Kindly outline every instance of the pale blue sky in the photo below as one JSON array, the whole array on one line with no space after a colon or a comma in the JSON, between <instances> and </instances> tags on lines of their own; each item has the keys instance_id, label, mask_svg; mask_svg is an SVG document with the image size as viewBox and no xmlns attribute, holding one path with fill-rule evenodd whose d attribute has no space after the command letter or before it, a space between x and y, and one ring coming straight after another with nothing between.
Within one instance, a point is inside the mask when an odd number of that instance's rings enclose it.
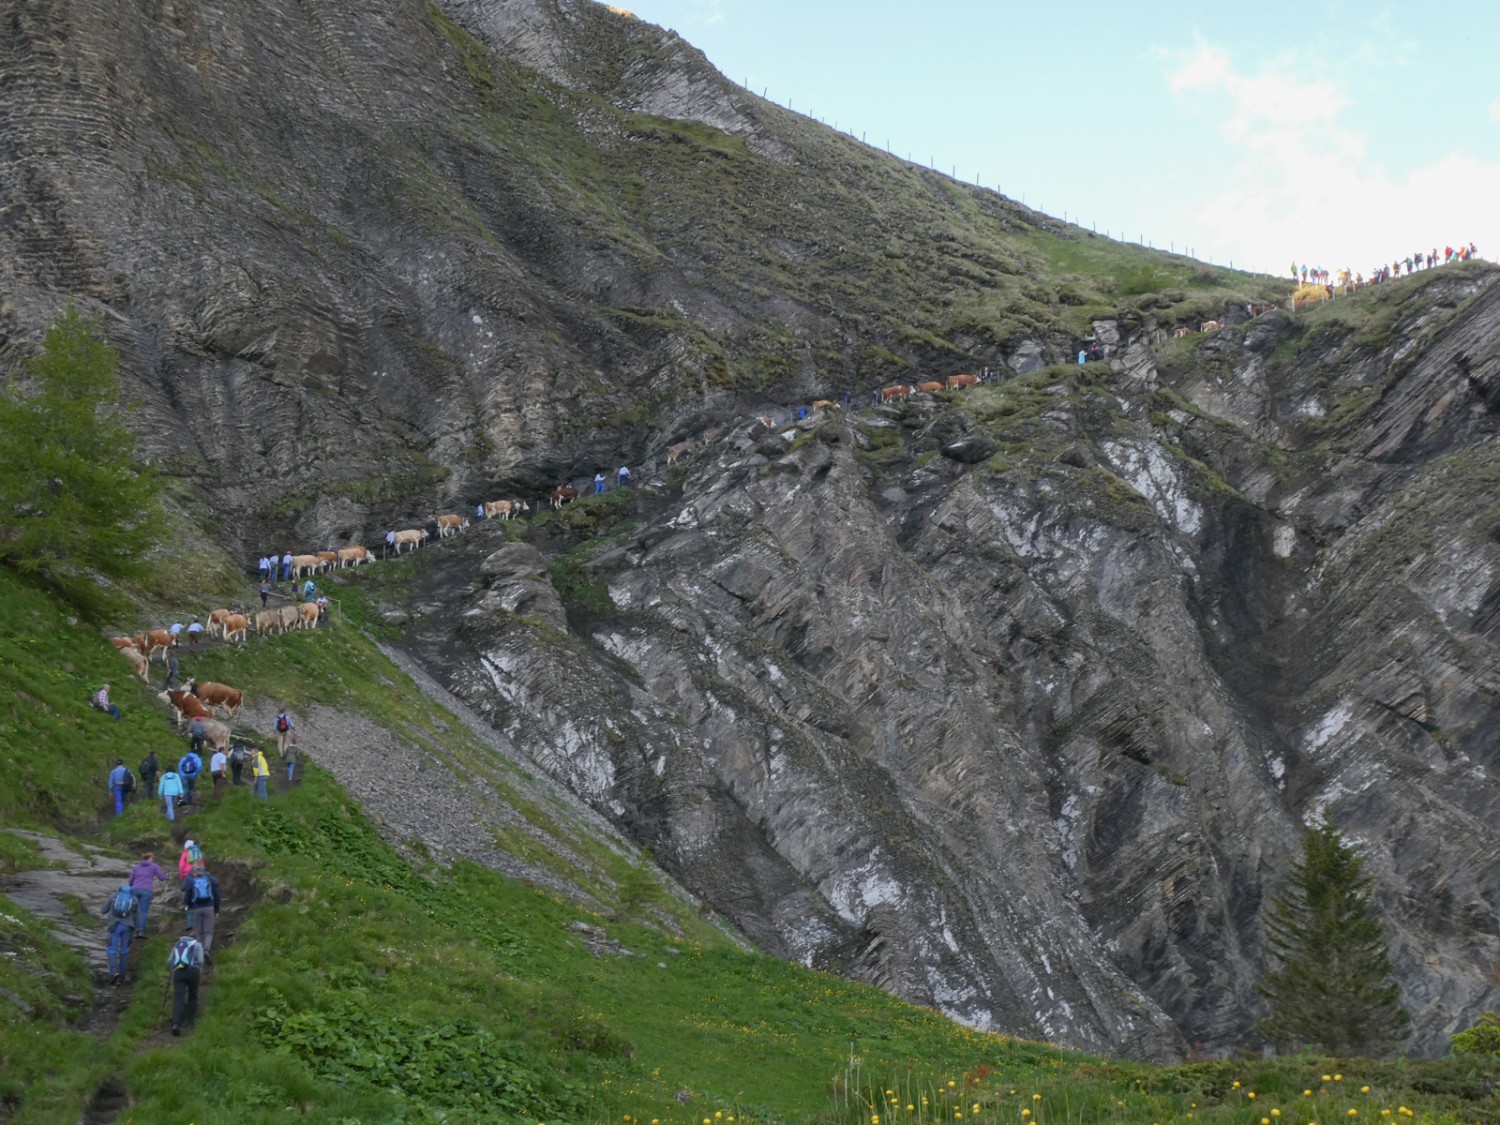
<instances>
[{"instance_id":1,"label":"pale blue sky","mask_svg":"<svg viewBox=\"0 0 1500 1125\"><path fill-rule=\"evenodd\" d=\"M1400 254L1473 240L1483 257L1500 258L1500 75L1492 54L1500 45L1500 3L1359 3L1341 0L1228 4L942 0L829 4L776 0L616 0L641 18L676 30L735 82L897 153L1090 225L1235 265L1283 274L1290 260L1363 272Z\"/></svg>"}]
</instances>

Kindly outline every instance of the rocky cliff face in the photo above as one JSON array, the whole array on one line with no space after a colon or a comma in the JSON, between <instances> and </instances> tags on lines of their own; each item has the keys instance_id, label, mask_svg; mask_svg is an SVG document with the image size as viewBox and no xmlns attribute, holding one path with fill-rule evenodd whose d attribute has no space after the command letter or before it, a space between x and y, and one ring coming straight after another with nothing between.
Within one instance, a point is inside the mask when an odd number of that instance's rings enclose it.
<instances>
[{"instance_id":1,"label":"rocky cliff face","mask_svg":"<svg viewBox=\"0 0 1500 1125\"><path fill-rule=\"evenodd\" d=\"M985 1027L1150 1057L1253 1043L1262 905L1298 852L1303 824L1334 816L1368 859L1420 1050L1432 1052L1496 997L1496 607L1500 297L1484 267L1434 271L1298 317L1245 318L1235 286L1270 285L1096 243L1001 199L902 165L734 90L677 37L583 2L263 4L32 0L0 30L12 74L0 359L25 350L65 297L100 313L123 350L140 433L153 459L191 484L213 536L231 549L373 537L382 523L626 461L641 468L639 488L530 525L485 525L419 563L406 645L440 680L768 950L861 977ZM768 429L754 419L815 396L972 366L1001 369L1000 384ZM1201 311L1231 322L1218 334L1163 341L1161 329ZM662 448L691 432L705 442L679 469L652 468ZM1058 368L1082 338L1101 342L1111 363Z\"/></svg>"}]
</instances>

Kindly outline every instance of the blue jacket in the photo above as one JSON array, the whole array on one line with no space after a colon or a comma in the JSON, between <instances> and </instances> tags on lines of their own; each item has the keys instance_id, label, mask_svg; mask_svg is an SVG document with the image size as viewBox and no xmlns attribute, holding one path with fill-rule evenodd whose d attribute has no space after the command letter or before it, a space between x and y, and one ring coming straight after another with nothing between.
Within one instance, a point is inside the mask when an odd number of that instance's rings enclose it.
<instances>
[{"instance_id":1,"label":"blue jacket","mask_svg":"<svg viewBox=\"0 0 1500 1125\"><path fill-rule=\"evenodd\" d=\"M185 791L181 779L177 773L169 769L161 777L158 783L158 795L165 798L182 796Z\"/></svg>"},{"instance_id":2,"label":"blue jacket","mask_svg":"<svg viewBox=\"0 0 1500 1125\"><path fill-rule=\"evenodd\" d=\"M123 787L125 783L125 778L126 770L124 766L116 766L110 771L108 784L110 788L119 787Z\"/></svg>"},{"instance_id":3,"label":"blue jacket","mask_svg":"<svg viewBox=\"0 0 1500 1125\"><path fill-rule=\"evenodd\" d=\"M178 766L178 772L187 778L195 777L202 771L202 758L197 754L190 751L180 759Z\"/></svg>"}]
</instances>

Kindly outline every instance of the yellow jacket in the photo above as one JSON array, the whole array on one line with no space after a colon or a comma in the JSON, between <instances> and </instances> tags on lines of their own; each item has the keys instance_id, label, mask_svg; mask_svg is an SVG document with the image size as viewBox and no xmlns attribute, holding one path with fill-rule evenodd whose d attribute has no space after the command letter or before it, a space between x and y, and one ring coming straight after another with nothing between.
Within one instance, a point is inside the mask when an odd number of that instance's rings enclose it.
<instances>
[{"instance_id":1,"label":"yellow jacket","mask_svg":"<svg viewBox=\"0 0 1500 1125\"><path fill-rule=\"evenodd\" d=\"M252 764L252 773L254 777L270 777L270 772L267 760L263 752L257 749Z\"/></svg>"}]
</instances>

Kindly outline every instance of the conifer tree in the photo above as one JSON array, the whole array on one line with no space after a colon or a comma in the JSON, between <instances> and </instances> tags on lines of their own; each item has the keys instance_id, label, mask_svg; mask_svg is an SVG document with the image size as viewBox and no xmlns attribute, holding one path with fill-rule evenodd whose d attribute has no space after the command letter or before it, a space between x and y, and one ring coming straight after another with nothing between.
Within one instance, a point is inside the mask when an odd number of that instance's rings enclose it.
<instances>
[{"instance_id":1,"label":"conifer tree","mask_svg":"<svg viewBox=\"0 0 1500 1125\"><path fill-rule=\"evenodd\" d=\"M1258 990L1270 1000L1271 1014L1259 1024L1262 1034L1282 1052L1306 1048L1330 1052L1377 1056L1392 1050L1406 1038L1409 1019L1401 1005L1380 923L1371 911L1369 896L1370 878L1363 873L1363 860L1345 843L1337 827L1330 822L1305 834L1303 859L1296 865L1282 894L1274 898L1265 923L1266 950L1278 965Z\"/></svg>"},{"instance_id":2,"label":"conifer tree","mask_svg":"<svg viewBox=\"0 0 1500 1125\"><path fill-rule=\"evenodd\" d=\"M101 613L112 599L99 578L116 581L142 576L145 554L163 534L158 485L155 475L134 463L134 439L115 413L120 388L116 350L70 305L47 331L41 352L24 363L24 372L11 372L0 395L0 562L19 571L36 574L80 608Z\"/></svg>"}]
</instances>

